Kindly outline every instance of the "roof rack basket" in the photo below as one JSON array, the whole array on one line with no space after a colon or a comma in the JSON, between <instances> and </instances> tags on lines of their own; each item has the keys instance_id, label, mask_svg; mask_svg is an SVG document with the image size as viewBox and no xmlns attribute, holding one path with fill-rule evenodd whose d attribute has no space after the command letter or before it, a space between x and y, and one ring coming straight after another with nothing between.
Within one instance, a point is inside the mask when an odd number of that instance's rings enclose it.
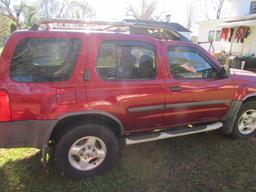
<instances>
[{"instance_id":1,"label":"roof rack basket","mask_svg":"<svg viewBox=\"0 0 256 192\"><path fill-rule=\"evenodd\" d=\"M54 29L68 30L72 29L79 30L92 30L101 31L118 32L134 34L141 34L145 35L150 36L157 39L162 39L182 41L189 41L188 39L178 32L167 25L158 25L135 23L129 23L124 21L122 22L95 21L78 20L72 19L50 19L44 18L32 26L31 30L37 30L44 26L47 30Z\"/></svg>"}]
</instances>

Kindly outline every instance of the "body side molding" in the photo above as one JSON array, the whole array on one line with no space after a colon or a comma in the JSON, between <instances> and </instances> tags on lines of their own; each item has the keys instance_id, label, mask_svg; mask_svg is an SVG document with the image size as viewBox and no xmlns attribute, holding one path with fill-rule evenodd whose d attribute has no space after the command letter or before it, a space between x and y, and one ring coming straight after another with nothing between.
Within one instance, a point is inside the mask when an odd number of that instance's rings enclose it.
<instances>
[{"instance_id":1,"label":"body side molding","mask_svg":"<svg viewBox=\"0 0 256 192\"><path fill-rule=\"evenodd\" d=\"M205 106L210 105L223 104L227 103L227 104L231 103L231 100L214 100L212 101L195 102L184 103L174 104L167 104L166 107L167 109L176 108L185 108L194 107Z\"/></svg>"},{"instance_id":2,"label":"body side molding","mask_svg":"<svg viewBox=\"0 0 256 192\"><path fill-rule=\"evenodd\" d=\"M130 113L143 112L148 112L153 111L166 109L179 108L184 108L195 107L211 105L222 104L229 104L233 101L229 100L212 100L212 101L194 102L183 103L173 104L153 105L140 107L128 108L128 110Z\"/></svg>"},{"instance_id":3,"label":"body side molding","mask_svg":"<svg viewBox=\"0 0 256 192\"><path fill-rule=\"evenodd\" d=\"M146 112L150 111L163 110L165 107L165 105L153 105L151 106L138 107L130 108L127 110L132 113L137 112Z\"/></svg>"}]
</instances>

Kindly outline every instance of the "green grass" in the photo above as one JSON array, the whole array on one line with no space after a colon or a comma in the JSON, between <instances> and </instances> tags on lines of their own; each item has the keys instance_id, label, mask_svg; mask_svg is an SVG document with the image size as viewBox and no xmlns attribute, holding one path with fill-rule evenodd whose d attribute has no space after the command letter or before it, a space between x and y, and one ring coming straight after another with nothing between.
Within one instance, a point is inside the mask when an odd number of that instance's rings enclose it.
<instances>
[{"instance_id":1,"label":"green grass","mask_svg":"<svg viewBox=\"0 0 256 192\"><path fill-rule=\"evenodd\" d=\"M121 149L118 161L113 170L104 175L93 179L87 180L74 181L63 177L58 174L54 166L50 166L49 171L43 168L40 162L40 154L38 150L30 149L20 149L0 150L0 192L11 191L31 191L35 192L39 191L46 192L54 191L58 192L81 191L91 192L103 191L120 192L145 191L149 192L162 191L174 191L181 192L194 191L201 192L208 191L229 192L256 191L256 138L240 141L235 141L224 136L217 132L213 132L155 142L123 147Z\"/></svg>"}]
</instances>

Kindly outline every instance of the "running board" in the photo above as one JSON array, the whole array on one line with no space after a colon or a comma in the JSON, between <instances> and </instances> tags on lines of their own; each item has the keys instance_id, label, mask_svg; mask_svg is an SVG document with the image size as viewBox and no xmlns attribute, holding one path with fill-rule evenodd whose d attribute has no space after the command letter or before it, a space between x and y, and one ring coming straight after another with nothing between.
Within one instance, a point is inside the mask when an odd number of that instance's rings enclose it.
<instances>
[{"instance_id":1,"label":"running board","mask_svg":"<svg viewBox=\"0 0 256 192\"><path fill-rule=\"evenodd\" d=\"M222 127L223 125L223 123L219 122L218 122L211 124L197 127L178 130L176 129L163 132L153 133L146 134L142 135L132 136L128 136L125 140L127 145L129 145L147 142L153 141L166 139L171 138L188 135L205 132L213 131L218 129Z\"/></svg>"}]
</instances>

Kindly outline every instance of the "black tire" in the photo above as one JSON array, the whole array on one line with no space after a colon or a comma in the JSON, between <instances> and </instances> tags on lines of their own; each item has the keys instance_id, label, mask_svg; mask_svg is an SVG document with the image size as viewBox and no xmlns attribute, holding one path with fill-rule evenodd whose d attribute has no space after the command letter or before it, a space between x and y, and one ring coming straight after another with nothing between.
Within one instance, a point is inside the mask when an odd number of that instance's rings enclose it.
<instances>
[{"instance_id":1,"label":"black tire","mask_svg":"<svg viewBox=\"0 0 256 192\"><path fill-rule=\"evenodd\" d=\"M108 128L104 126L95 124L86 124L84 125L79 125L74 127L70 127L69 131L63 134L57 142L54 152L54 157L57 168L59 169L62 175L73 178L73 179L90 178L104 173L112 168L115 161L116 161L118 152L118 141L116 135ZM81 138L85 137L88 136L93 136L98 138L102 140L105 145L107 150L105 158L101 164L97 167L91 170L82 171L74 168L69 161L69 150L72 145Z\"/></svg>"},{"instance_id":2,"label":"black tire","mask_svg":"<svg viewBox=\"0 0 256 192\"><path fill-rule=\"evenodd\" d=\"M248 134L242 134L240 130L239 129L238 124L239 126L239 120L242 115L247 111L252 110L256 110L256 101L250 101L245 103L241 106L241 107L237 115L236 119L235 124L234 126L231 134L232 138L237 139L243 139L251 137L253 137L256 135L256 131L255 129L252 133Z\"/></svg>"}]
</instances>

